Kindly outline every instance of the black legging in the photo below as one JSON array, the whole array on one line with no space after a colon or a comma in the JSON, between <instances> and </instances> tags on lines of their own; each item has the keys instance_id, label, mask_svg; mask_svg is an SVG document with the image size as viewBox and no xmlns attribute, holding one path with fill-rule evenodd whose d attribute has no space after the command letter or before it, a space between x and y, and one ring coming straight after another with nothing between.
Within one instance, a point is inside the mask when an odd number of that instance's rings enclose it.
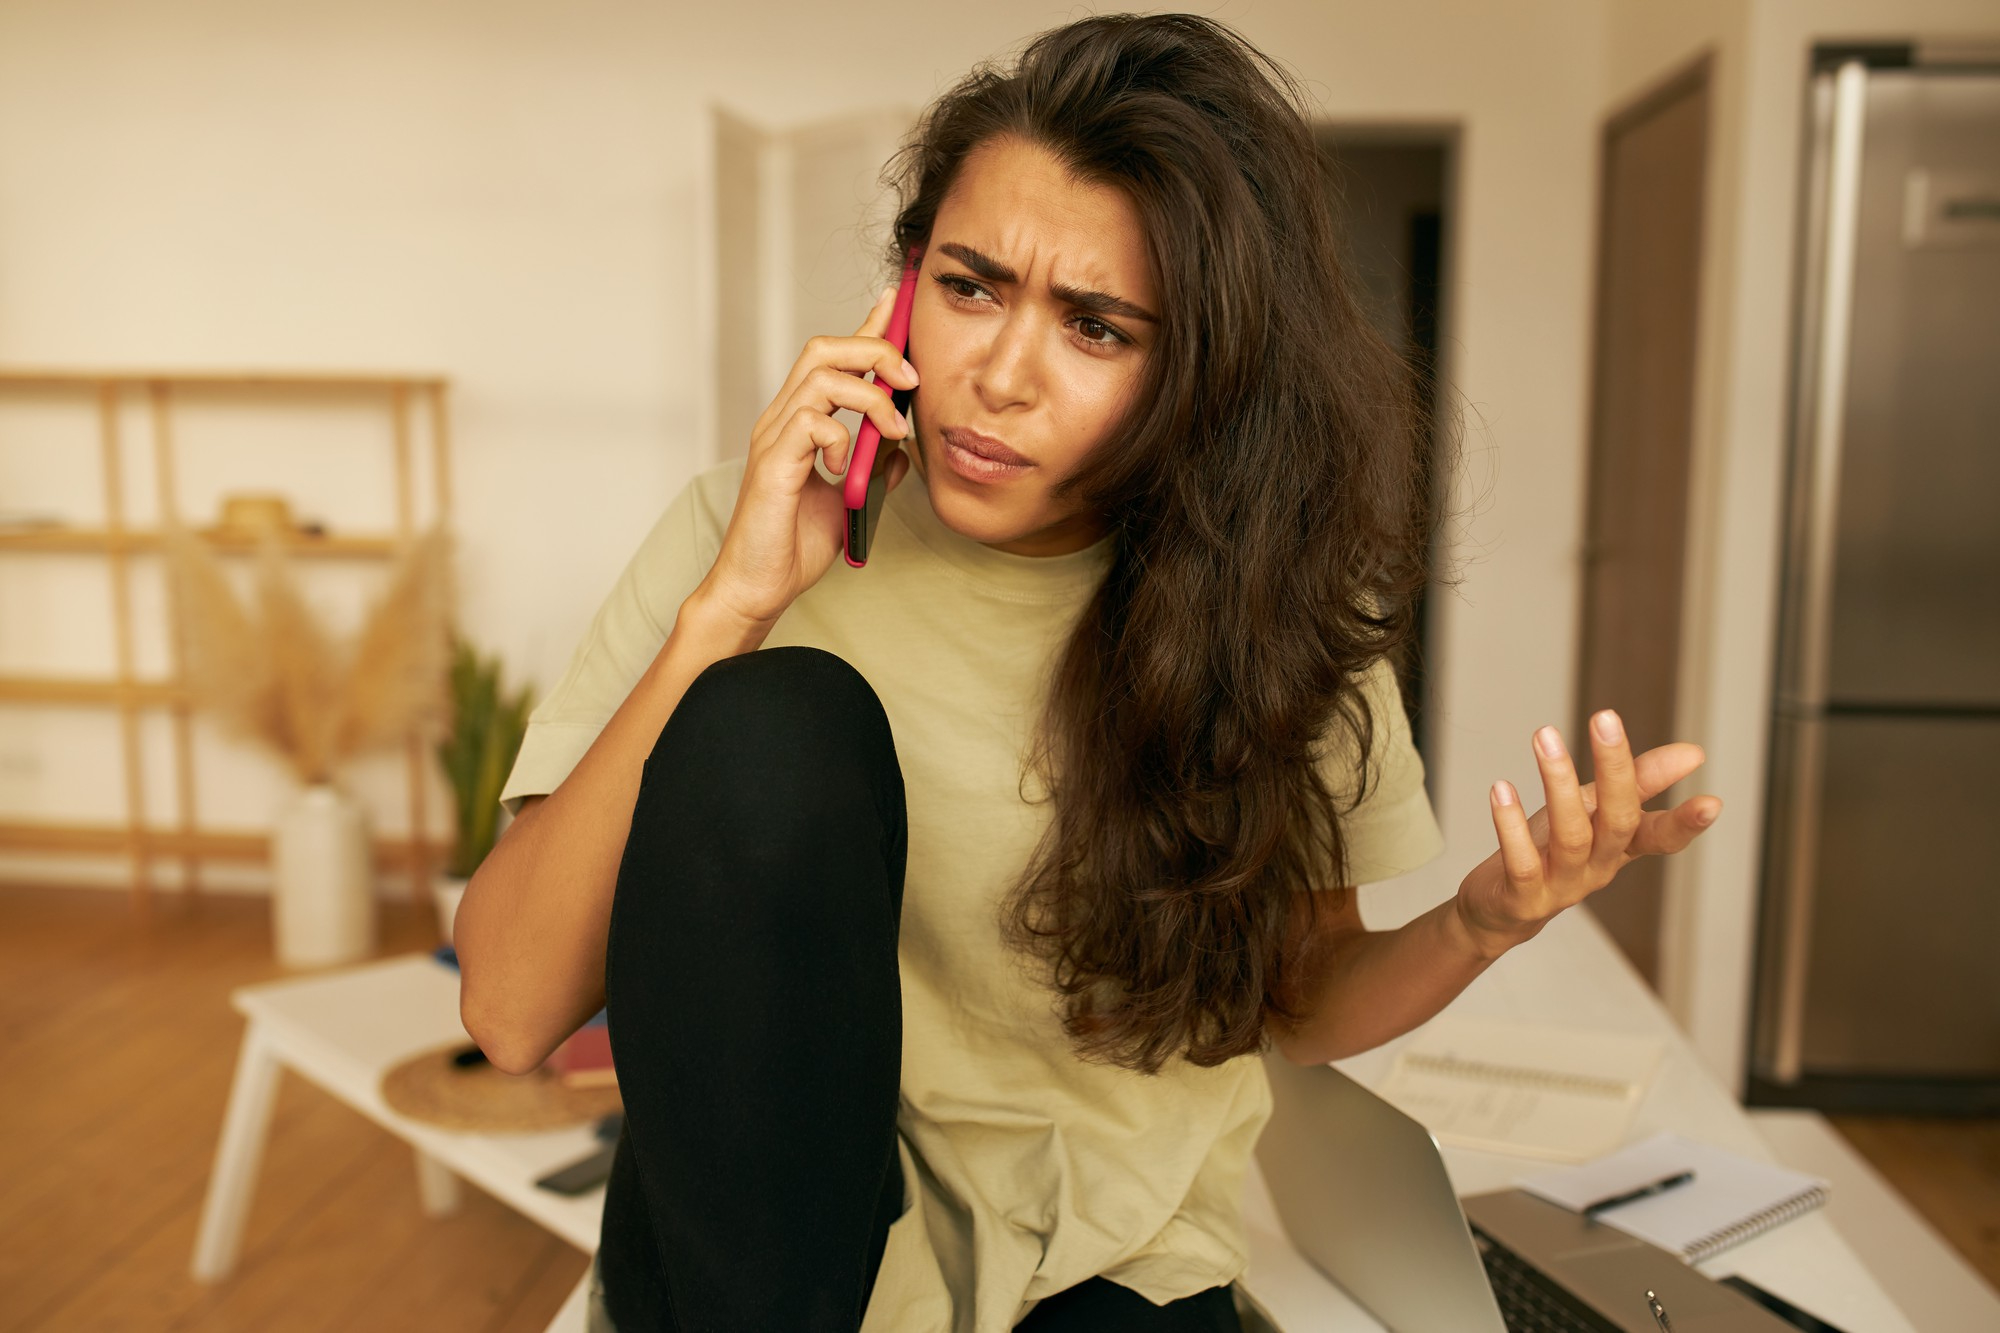
<instances>
[{"instance_id":1,"label":"black legging","mask_svg":"<svg viewBox=\"0 0 2000 1333\"><path fill-rule=\"evenodd\" d=\"M818 649L781 646L715 662L692 683L647 759L617 883L606 960L607 1011L626 1117L607 1191L598 1262L607 1310L621 1333L817 1333L859 1328L890 1228L904 1207L895 1129L902 1046L897 946L907 844L903 781L885 711L865 679L842 659ZM1042 1301L1019 1328L1044 1333L1241 1333L1228 1287L1216 1287L1162 1307L1111 1281L1096 1277Z\"/></svg>"}]
</instances>

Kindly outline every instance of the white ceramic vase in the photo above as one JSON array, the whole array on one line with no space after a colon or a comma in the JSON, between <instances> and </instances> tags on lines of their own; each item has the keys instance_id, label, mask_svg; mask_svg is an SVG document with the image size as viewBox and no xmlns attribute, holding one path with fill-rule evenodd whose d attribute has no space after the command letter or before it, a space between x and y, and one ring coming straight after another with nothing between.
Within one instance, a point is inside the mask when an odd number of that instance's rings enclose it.
<instances>
[{"instance_id":1,"label":"white ceramic vase","mask_svg":"<svg viewBox=\"0 0 2000 1333\"><path fill-rule=\"evenodd\" d=\"M453 931L457 911L470 880L466 878L441 874L433 880L433 894L439 921L440 939L447 944L455 943Z\"/></svg>"},{"instance_id":2,"label":"white ceramic vase","mask_svg":"<svg viewBox=\"0 0 2000 1333\"><path fill-rule=\"evenodd\" d=\"M373 955L377 943L370 843L365 814L356 800L327 783L306 787L278 817L272 841L274 930L278 960L288 967L318 967L354 962Z\"/></svg>"}]
</instances>

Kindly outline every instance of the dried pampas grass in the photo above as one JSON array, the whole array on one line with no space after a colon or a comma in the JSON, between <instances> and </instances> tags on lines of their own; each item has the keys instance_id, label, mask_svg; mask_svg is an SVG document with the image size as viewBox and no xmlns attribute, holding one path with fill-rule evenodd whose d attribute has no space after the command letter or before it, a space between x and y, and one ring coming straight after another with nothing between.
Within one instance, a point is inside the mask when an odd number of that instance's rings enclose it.
<instances>
[{"instance_id":1,"label":"dried pampas grass","mask_svg":"<svg viewBox=\"0 0 2000 1333\"><path fill-rule=\"evenodd\" d=\"M436 528L404 548L386 589L351 645L339 644L307 607L279 540L267 537L258 550L254 611L238 599L215 552L200 538L178 525L165 533L164 546L188 689L196 706L212 714L227 732L268 746L284 758L302 783L326 783L341 763L359 753L437 728L447 714L452 589L449 538Z\"/></svg>"},{"instance_id":2,"label":"dried pampas grass","mask_svg":"<svg viewBox=\"0 0 2000 1333\"><path fill-rule=\"evenodd\" d=\"M449 710L448 680L453 657L450 636L449 542L442 529L433 529L418 540L397 566L389 586L365 624L350 658L342 711L331 741L336 754L351 754L393 743L418 730L429 732L443 725Z\"/></svg>"}]
</instances>

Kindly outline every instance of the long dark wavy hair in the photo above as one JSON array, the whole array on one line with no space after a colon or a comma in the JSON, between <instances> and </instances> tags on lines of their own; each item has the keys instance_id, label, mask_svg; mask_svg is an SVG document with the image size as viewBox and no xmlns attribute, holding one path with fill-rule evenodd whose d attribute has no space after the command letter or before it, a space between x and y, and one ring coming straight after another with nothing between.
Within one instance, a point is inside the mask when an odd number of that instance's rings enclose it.
<instances>
[{"instance_id":1,"label":"long dark wavy hair","mask_svg":"<svg viewBox=\"0 0 2000 1333\"><path fill-rule=\"evenodd\" d=\"M929 107L883 176L900 201L884 256L893 275L911 245L927 245L936 215L969 152L1002 135L1049 150L1080 183L1122 188L1143 219L1162 322L1131 407L1060 492L1096 509L1109 522L1115 547L1110 571L1055 661L1033 761L1055 805L1048 831L1005 910L1008 938L1045 961L1078 1054L1154 1074L1175 1054L1207 1067L1263 1047L1267 1016L1289 1024L1304 1016L1303 954L1320 891L1347 884L1341 817L1374 781L1365 771L1337 794L1322 775L1321 756L1344 737L1357 757L1369 754L1374 722L1359 690L1364 669L1413 640L1434 529L1431 433L1413 367L1365 319L1336 239L1325 166L1294 78L1224 25L1187 13L1090 17L1033 38L1011 69L984 62Z\"/></svg>"}]
</instances>

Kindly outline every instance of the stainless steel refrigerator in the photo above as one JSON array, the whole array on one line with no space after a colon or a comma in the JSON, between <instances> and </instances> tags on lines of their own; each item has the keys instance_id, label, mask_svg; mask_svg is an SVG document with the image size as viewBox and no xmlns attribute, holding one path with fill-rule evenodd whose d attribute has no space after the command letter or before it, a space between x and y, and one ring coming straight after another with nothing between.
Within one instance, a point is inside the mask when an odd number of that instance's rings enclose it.
<instances>
[{"instance_id":1,"label":"stainless steel refrigerator","mask_svg":"<svg viewBox=\"0 0 2000 1333\"><path fill-rule=\"evenodd\" d=\"M1917 47L1818 51L1810 84L1783 609L1772 711L1772 749L1750 1099L1842 1110L2000 1111L2000 67Z\"/></svg>"}]
</instances>

